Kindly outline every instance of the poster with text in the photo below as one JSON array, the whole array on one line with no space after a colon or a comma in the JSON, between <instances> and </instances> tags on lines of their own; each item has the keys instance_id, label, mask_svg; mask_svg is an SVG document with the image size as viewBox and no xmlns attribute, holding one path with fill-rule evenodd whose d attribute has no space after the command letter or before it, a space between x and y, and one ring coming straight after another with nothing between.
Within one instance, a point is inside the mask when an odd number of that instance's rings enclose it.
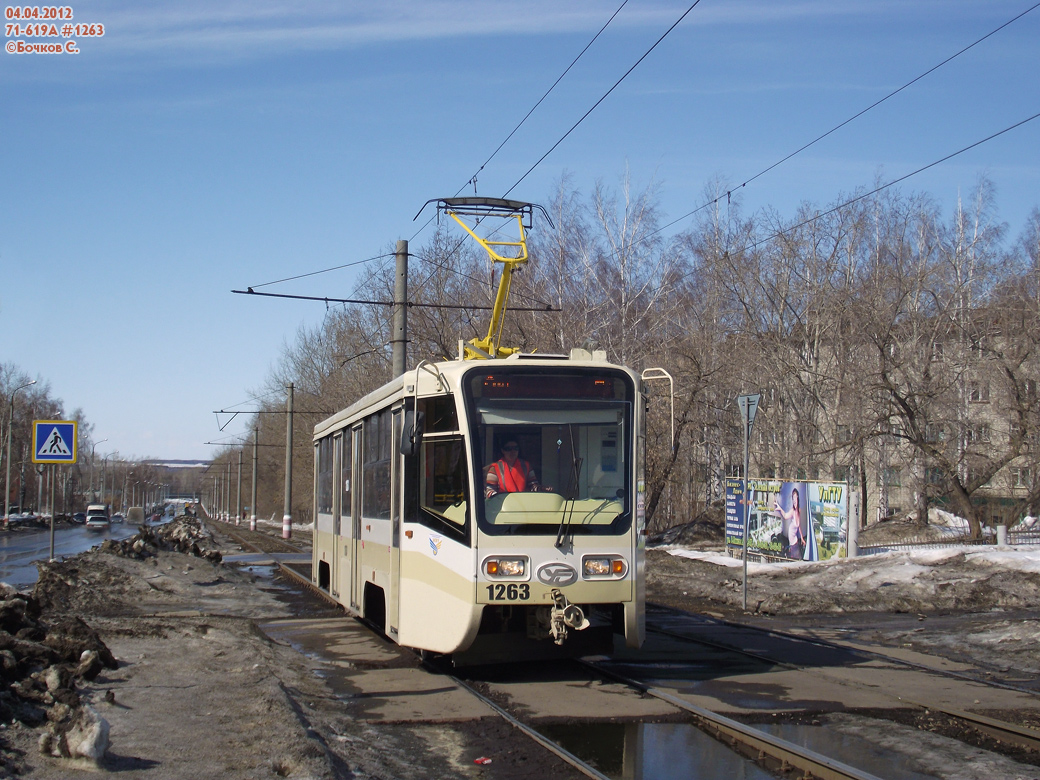
<instances>
[{"instance_id":1,"label":"poster with text","mask_svg":"<svg viewBox=\"0 0 1040 780\"><path fill-rule=\"evenodd\" d=\"M847 516L847 486L843 483L836 483L751 479L748 486L748 548L750 552L776 559L816 561L844 554ZM729 478L726 484L726 538L728 546L743 547L743 479Z\"/></svg>"}]
</instances>

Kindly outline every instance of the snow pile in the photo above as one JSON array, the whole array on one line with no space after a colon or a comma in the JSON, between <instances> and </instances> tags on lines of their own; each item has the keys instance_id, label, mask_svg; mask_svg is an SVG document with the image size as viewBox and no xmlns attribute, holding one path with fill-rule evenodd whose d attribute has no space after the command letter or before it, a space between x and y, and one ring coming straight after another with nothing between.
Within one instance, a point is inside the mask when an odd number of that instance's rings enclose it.
<instances>
[{"instance_id":1,"label":"snow pile","mask_svg":"<svg viewBox=\"0 0 1040 780\"><path fill-rule=\"evenodd\" d=\"M56 757L80 757L99 762L107 749L108 723L79 698L77 680L93 680L103 668L116 669L118 663L97 633L77 617L57 616L45 621L41 617L41 605L34 595L19 592L0 582L0 722L9 723L16 721L34 726L46 723L46 730L41 737L40 750Z\"/></svg>"},{"instance_id":2,"label":"snow pile","mask_svg":"<svg viewBox=\"0 0 1040 780\"><path fill-rule=\"evenodd\" d=\"M143 527L139 533L125 540L107 540L99 547L102 552L143 560L153 556L160 550L184 553L209 560L214 563L219 563L222 559L221 553L213 548L215 543L200 521L194 517L184 515L164 525Z\"/></svg>"},{"instance_id":3,"label":"snow pile","mask_svg":"<svg viewBox=\"0 0 1040 780\"><path fill-rule=\"evenodd\" d=\"M895 551L851 559L834 559L822 562L748 563L749 610L775 614L794 614L885 611L914 613L963 611L976 612L997 609L1035 609L1040 607L1040 546L1000 547L962 547L933 550ZM648 567L648 581L682 588L683 595L731 607L741 603L743 562L720 553L677 548L667 549L667 556L652 553ZM681 559L685 563L668 565L666 558Z\"/></svg>"}]
</instances>

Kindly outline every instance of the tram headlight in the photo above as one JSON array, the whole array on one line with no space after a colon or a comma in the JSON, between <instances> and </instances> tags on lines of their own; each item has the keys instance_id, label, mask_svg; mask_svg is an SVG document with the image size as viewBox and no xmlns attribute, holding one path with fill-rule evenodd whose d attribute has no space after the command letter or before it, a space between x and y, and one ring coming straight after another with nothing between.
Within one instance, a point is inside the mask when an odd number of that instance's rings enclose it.
<instances>
[{"instance_id":1,"label":"tram headlight","mask_svg":"<svg viewBox=\"0 0 1040 780\"><path fill-rule=\"evenodd\" d=\"M493 557L487 559L484 564L485 574L490 577L501 578L525 578L527 569L526 567L527 561L526 557Z\"/></svg>"},{"instance_id":2,"label":"tram headlight","mask_svg":"<svg viewBox=\"0 0 1040 780\"><path fill-rule=\"evenodd\" d=\"M616 579L623 577L627 571L627 565L624 559L619 556L608 555L604 556L586 556L583 560L583 573L585 578L592 579L599 579L603 578Z\"/></svg>"}]
</instances>

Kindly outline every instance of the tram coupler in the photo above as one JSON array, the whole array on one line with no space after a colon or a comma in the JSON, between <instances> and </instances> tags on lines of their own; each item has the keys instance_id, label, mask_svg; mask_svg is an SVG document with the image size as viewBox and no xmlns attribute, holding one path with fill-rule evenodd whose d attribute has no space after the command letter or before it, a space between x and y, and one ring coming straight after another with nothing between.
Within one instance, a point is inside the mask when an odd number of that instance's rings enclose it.
<instances>
[{"instance_id":1,"label":"tram coupler","mask_svg":"<svg viewBox=\"0 0 1040 780\"><path fill-rule=\"evenodd\" d=\"M552 589L551 594L554 603L550 613L549 628L556 644L561 646L567 638L568 629L581 630L587 628L590 624L581 608L569 602L560 589Z\"/></svg>"}]
</instances>

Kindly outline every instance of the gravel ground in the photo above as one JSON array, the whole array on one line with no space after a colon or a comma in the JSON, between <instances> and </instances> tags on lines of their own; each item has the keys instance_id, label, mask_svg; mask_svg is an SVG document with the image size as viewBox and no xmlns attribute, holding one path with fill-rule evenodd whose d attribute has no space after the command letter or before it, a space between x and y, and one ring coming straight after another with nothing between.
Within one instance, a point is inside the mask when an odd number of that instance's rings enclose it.
<instances>
[{"instance_id":1,"label":"gravel ground","mask_svg":"<svg viewBox=\"0 0 1040 780\"><path fill-rule=\"evenodd\" d=\"M338 615L334 607L296 596L261 571L222 563L221 556L239 549L218 531L211 536L189 520L160 538L122 542L43 567L28 607L11 594L0 605L0 618L39 608L31 629L4 622L0 632L16 650L34 636L41 641L76 618L95 631L114 662L85 671L48 698L47 677L39 663L35 677L25 677L27 661L11 668L44 718L10 719L0 727L0 774L54 780L102 770L129 778L279 778L570 777L573 772L513 735L508 727L489 721L436 727L371 726L350 719L342 700L332 695L310 658L268 638L256 625L277 618ZM711 542L648 551L648 600L691 611L780 623L795 620L802 625L857 625L874 640L962 659L982 656L1000 674L1035 677L1040 668L1034 651L1040 635L1040 566L1012 566L998 558L960 553L894 554L834 564L784 564L751 568L752 616L741 610L741 570L722 558ZM59 733L71 716L53 703L62 697L92 711L108 725L110 745L101 759L63 757L45 735ZM496 746L498 762L477 768L466 757L481 746Z\"/></svg>"},{"instance_id":2,"label":"gravel ground","mask_svg":"<svg viewBox=\"0 0 1040 780\"><path fill-rule=\"evenodd\" d=\"M107 752L98 760L51 749L51 737L42 751L40 739L54 731L55 703L33 700L38 717L0 723L0 776L25 776L41 780L59 780L111 771L123 778L167 780L286 778L399 778L403 780L434 778L575 778L581 775L498 719L431 725L364 724L350 717L348 705L328 688L314 659L266 636L257 625L281 618L342 616L341 610L270 577L269 567L227 565L219 557L241 550L213 525L213 534L204 533L195 520L172 524L165 538L120 542L53 564L43 565L31 601L40 611L39 626L58 625L74 614L96 631L114 661L90 679L80 676L61 693L104 721L108 738ZM403 650L387 664L418 664L416 657ZM475 765L473 757L494 754L491 765ZM30 678L39 690L29 692L46 698L42 683Z\"/></svg>"}]
</instances>

